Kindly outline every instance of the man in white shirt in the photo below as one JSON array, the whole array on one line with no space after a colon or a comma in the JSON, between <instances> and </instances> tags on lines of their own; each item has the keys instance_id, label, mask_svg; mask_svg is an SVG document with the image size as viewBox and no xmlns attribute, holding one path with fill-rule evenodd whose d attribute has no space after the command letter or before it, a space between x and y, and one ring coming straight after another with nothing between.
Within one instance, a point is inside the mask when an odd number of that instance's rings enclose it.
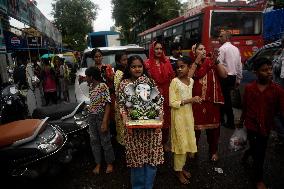
<instances>
[{"instance_id":1,"label":"man in white shirt","mask_svg":"<svg viewBox=\"0 0 284 189\"><path fill-rule=\"evenodd\" d=\"M218 59L221 64L223 64L228 74L228 77L220 80L225 103L221 110L221 121L224 126L229 128L233 128L235 127L234 122L234 116L232 107L231 96L231 90L239 86L240 82L242 78L242 68L241 57L239 49L230 42L231 35L229 31L226 31L222 30L218 38L219 42L223 45L219 48L219 54ZM224 115L226 114L227 119L227 123L225 123Z\"/></svg>"}]
</instances>

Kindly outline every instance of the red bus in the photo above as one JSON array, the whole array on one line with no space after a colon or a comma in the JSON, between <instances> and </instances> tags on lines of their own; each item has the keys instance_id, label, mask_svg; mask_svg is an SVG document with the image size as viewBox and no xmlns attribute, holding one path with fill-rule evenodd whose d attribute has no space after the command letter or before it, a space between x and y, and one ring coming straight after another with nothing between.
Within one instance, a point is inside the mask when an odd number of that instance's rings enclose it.
<instances>
[{"instance_id":1,"label":"red bus","mask_svg":"<svg viewBox=\"0 0 284 189\"><path fill-rule=\"evenodd\" d=\"M259 47L263 46L262 29L262 12L263 8L249 5L244 2L237 2L240 4L232 3L225 3L215 2L217 3L197 7L188 11L186 15L182 16L176 18L156 26L143 32L138 35L139 44L148 50L150 43L154 40L159 40L163 42L165 46L167 54L170 54L171 44L176 40L180 39L181 48L183 49L183 54L188 54L193 44L201 42L205 45L207 52L213 52L213 50L220 47L219 41L217 39L220 30L229 30L232 35L232 43L240 49L243 62L251 56Z\"/></svg>"}]
</instances>

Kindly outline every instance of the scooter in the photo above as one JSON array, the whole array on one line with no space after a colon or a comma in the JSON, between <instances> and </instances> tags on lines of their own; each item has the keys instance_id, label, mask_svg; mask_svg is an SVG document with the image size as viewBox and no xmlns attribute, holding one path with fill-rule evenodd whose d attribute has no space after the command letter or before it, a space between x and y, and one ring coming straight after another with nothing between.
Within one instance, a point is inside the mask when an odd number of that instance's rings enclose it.
<instances>
[{"instance_id":1,"label":"scooter","mask_svg":"<svg viewBox=\"0 0 284 189\"><path fill-rule=\"evenodd\" d=\"M15 121L8 123L0 125L0 155L1 173L2 175L19 176L23 176L31 178L37 177L43 173L45 173L48 167L62 158L56 157L58 153L66 143L67 139L66 135L59 129L55 125L48 123L48 118L42 119L28 119Z\"/></svg>"},{"instance_id":2,"label":"scooter","mask_svg":"<svg viewBox=\"0 0 284 189\"><path fill-rule=\"evenodd\" d=\"M0 174L7 176L23 176L32 178L36 177L45 172L49 167L62 158L62 155L59 153L64 146L67 140L66 134L54 124L50 123L47 118L41 119L26 119L25 114L26 108L21 95L20 92L15 85L9 85L1 91L1 115L0 136Z\"/></svg>"},{"instance_id":3,"label":"scooter","mask_svg":"<svg viewBox=\"0 0 284 189\"><path fill-rule=\"evenodd\" d=\"M19 102L22 98L20 93L15 85L10 85L2 90L0 102L1 100L2 113L6 112L5 116L1 116L1 120L5 121L0 127L0 161L1 173L6 175L31 177L33 178L46 173L53 168L60 168L61 164L68 163L72 160L72 157L75 152L85 147L89 144L87 130L88 126L87 121L87 114L84 103L76 104L69 104L62 106L52 106L43 108L39 108L34 111L32 119L27 119L23 120L24 115L20 115L20 107L22 107L22 112L25 112L26 107ZM13 119L6 120L6 117L10 117L13 112L13 105L19 108L18 115L13 117ZM23 106L18 106L19 103Z\"/></svg>"}]
</instances>

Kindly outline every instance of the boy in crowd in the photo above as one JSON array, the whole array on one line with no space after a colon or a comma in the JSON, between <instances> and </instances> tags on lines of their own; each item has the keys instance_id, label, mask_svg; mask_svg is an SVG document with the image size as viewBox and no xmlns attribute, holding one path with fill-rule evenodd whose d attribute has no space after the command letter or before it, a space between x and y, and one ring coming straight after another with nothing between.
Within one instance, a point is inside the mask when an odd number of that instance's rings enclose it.
<instances>
[{"instance_id":1,"label":"boy in crowd","mask_svg":"<svg viewBox=\"0 0 284 189\"><path fill-rule=\"evenodd\" d=\"M255 180L257 189L266 189L263 179L263 167L268 138L271 130L274 125L274 118L276 114L280 111L283 116L284 114L284 90L278 85L272 82L272 62L265 58L260 58L254 61L254 70L257 76L257 80L247 85L245 89L243 101L243 110L241 120L247 129L247 135L249 143L249 149L245 152L241 162L245 163L249 156L252 156L253 160L254 182Z\"/></svg>"}]
</instances>

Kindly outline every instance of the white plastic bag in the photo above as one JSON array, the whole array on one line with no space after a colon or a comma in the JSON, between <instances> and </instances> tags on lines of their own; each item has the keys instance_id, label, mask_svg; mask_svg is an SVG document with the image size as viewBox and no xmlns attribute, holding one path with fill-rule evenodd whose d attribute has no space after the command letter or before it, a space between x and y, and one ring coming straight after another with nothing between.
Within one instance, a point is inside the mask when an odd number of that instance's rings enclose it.
<instances>
[{"instance_id":1,"label":"white plastic bag","mask_svg":"<svg viewBox=\"0 0 284 189\"><path fill-rule=\"evenodd\" d=\"M246 128L236 128L233 134L230 139L230 149L233 151L237 151L242 149L245 148L245 147L247 143L247 133Z\"/></svg>"}]
</instances>

